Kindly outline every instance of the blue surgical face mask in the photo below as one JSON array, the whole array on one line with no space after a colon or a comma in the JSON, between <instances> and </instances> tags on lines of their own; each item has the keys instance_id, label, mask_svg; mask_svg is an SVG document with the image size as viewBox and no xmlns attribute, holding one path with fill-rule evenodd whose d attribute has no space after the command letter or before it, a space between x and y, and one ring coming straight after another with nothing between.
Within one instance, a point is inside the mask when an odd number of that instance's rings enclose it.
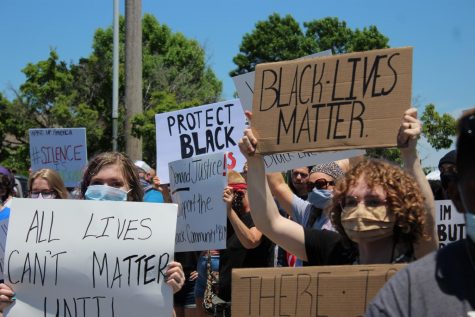
<instances>
[{"instance_id":1,"label":"blue surgical face mask","mask_svg":"<svg viewBox=\"0 0 475 317\"><path fill-rule=\"evenodd\" d=\"M314 188L311 192L309 192L307 200L315 207L320 209L324 209L328 203L329 203L333 196L333 192L329 190L325 189L318 189Z\"/></svg>"},{"instance_id":2,"label":"blue surgical face mask","mask_svg":"<svg viewBox=\"0 0 475 317\"><path fill-rule=\"evenodd\" d=\"M471 241L475 242L475 214L468 212L466 213L465 214L466 225L467 235L473 240Z\"/></svg>"},{"instance_id":3,"label":"blue surgical face mask","mask_svg":"<svg viewBox=\"0 0 475 317\"><path fill-rule=\"evenodd\" d=\"M85 193L85 200L108 201L126 201L128 192L123 190L119 188L112 187L105 185L89 185Z\"/></svg>"}]
</instances>

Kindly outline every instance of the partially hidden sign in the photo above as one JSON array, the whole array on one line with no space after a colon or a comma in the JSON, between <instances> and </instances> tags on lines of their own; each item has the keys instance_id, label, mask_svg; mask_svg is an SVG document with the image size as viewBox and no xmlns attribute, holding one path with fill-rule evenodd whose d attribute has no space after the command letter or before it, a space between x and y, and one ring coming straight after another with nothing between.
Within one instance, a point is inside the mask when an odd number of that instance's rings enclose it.
<instances>
[{"instance_id":1,"label":"partially hidden sign","mask_svg":"<svg viewBox=\"0 0 475 317\"><path fill-rule=\"evenodd\" d=\"M157 167L157 173L162 183L169 183L168 163L177 160L189 158L204 154L228 151L228 168L241 171L246 160L239 150L238 143L246 126L246 120L239 99L227 101L158 114L155 115L156 127Z\"/></svg>"},{"instance_id":2,"label":"partially hidden sign","mask_svg":"<svg viewBox=\"0 0 475 317\"><path fill-rule=\"evenodd\" d=\"M387 264L383 265L366 265L326 266L291 268L239 269L232 270L232 316L307 316L350 317L363 316L367 306L387 280L393 276L396 272L405 266L404 264Z\"/></svg>"},{"instance_id":3,"label":"partially hidden sign","mask_svg":"<svg viewBox=\"0 0 475 317\"><path fill-rule=\"evenodd\" d=\"M252 128L259 141L257 151L264 154L299 151L314 151L395 146L401 118L405 110L410 107L412 79L412 48L387 49L293 61L280 62L257 65L254 91Z\"/></svg>"},{"instance_id":4,"label":"partially hidden sign","mask_svg":"<svg viewBox=\"0 0 475 317\"><path fill-rule=\"evenodd\" d=\"M450 243L466 238L466 226L464 216L462 213L458 212L455 206L451 200L435 200L436 218L436 223L439 243L439 247L443 247Z\"/></svg>"},{"instance_id":5,"label":"partially hidden sign","mask_svg":"<svg viewBox=\"0 0 475 317\"><path fill-rule=\"evenodd\" d=\"M5 282L15 291L17 300L9 308L8 316L52 317L57 316L100 316L104 317L147 316L172 316L172 290L166 283L167 264L173 260L175 229L177 210L176 204L155 204L151 203L63 200L15 199L12 204L9 227L15 229L9 230L5 256Z\"/></svg>"},{"instance_id":6,"label":"partially hidden sign","mask_svg":"<svg viewBox=\"0 0 475 317\"><path fill-rule=\"evenodd\" d=\"M226 248L226 225L227 221L226 204L223 200L223 191L227 184L226 152L218 152L172 162L169 164L170 182L170 188L173 201L178 204L178 213L175 246L175 252L190 251L196 251Z\"/></svg>"},{"instance_id":7,"label":"partially hidden sign","mask_svg":"<svg viewBox=\"0 0 475 317\"><path fill-rule=\"evenodd\" d=\"M78 186L82 177L83 171L87 163L86 128L50 128L46 129L29 129L30 153L31 167L34 172L43 168L49 168L57 171L60 175L67 187L74 187Z\"/></svg>"}]
</instances>

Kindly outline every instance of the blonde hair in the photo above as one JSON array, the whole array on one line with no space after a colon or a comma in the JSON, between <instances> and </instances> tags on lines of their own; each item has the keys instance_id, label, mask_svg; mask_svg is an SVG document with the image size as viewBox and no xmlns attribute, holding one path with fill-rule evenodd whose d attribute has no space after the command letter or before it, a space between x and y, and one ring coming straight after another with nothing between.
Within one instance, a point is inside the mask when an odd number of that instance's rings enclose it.
<instances>
[{"instance_id":1,"label":"blonde hair","mask_svg":"<svg viewBox=\"0 0 475 317\"><path fill-rule=\"evenodd\" d=\"M34 181L39 178L43 179L47 181L50 187L57 195L56 199L69 199L69 194L60 175L54 170L49 168L45 168L37 171L31 174L28 181L28 186L29 192L31 192Z\"/></svg>"}]
</instances>

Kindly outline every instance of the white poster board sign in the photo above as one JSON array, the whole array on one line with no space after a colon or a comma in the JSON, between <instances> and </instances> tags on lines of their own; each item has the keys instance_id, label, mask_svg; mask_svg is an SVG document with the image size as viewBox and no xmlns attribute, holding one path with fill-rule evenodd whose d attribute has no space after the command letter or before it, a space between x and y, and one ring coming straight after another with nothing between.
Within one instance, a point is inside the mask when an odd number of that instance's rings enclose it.
<instances>
[{"instance_id":1,"label":"white poster board sign","mask_svg":"<svg viewBox=\"0 0 475 317\"><path fill-rule=\"evenodd\" d=\"M52 317L57 316L99 316L103 317L156 316L172 316L172 290L166 283L166 265L173 260L173 253L177 208L175 204L70 200L14 199L9 227L16 230L10 230L7 239L5 258L5 281L16 293L16 302L9 307L8 316Z\"/></svg>"},{"instance_id":2,"label":"white poster board sign","mask_svg":"<svg viewBox=\"0 0 475 317\"><path fill-rule=\"evenodd\" d=\"M168 163L178 160L189 158L204 154L227 151L228 155L227 163L229 169L241 170L246 160L239 150L238 143L246 126L246 120L239 99L226 101L159 114L155 116L156 123L157 173L162 183L169 183Z\"/></svg>"},{"instance_id":3,"label":"white poster board sign","mask_svg":"<svg viewBox=\"0 0 475 317\"><path fill-rule=\"evenodd\" d=\"M223 200L223 191L227 184L226 152L199 155L198 157L175 161L169 164L170 182L170 188L173 201L178 203L178 211L175 252L196 251L226 248L226 225L227 219L226 204Z\"/></svg>"},{"instance_id":4,"label":"white poster board sign","mask_svg":"<svg viewBox=\"0 0 475 317\"><path fill-rule=\"evenodd\" d=\"M301 167L332 162L333 161L340 160L365 154L365 150L346 150L344 151L320 152L293 152L265 155L264 158L266 172L279 172Z\"/></svg>"},{"instance_id":5,"label":"white poster board sign","mask_svg":"<svg viewBox=\"0 0 475 317\"><path fill-rule=\"evenodd\" d=\"M10 219L7 218L0 220L0 279L4 279L4 263L5 247L8 229L8 224L9 220Z\"/></svg>"},{"instance_id":6,"label":"white poster board sign","mask_svg":"<svg viewBox=\"0 0 475 317\"><path fill-rule=\"evenodd\" d=\"M29 129L30 153L31 167L33 172L43 168L48 168L56 170L59 173L67 187L76 187L82 178L82 174L87 162L86 128L51 128L47 129Z\"/></svg>"},{"instance_id":7,"label":"white poster board sign","mask_svg":"<svg viewBox=\"0 0 475 317\"><path fill-rule=\"evenodd\" d=\"M465 238L466 234L465 224L465 220L463 214L458 212L456 208L453 204L451 200L435 200L436 216L436 223L439 241L439 247L447 246L445 245Z\"/></svg>"}]
</instances>

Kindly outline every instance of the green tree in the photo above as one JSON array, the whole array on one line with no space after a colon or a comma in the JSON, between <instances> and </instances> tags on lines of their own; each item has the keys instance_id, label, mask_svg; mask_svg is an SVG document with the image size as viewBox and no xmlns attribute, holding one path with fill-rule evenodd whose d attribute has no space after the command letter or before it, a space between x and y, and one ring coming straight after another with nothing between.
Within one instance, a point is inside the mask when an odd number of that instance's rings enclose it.
<instances>
[{"instance_id":1,"label":"green tree","mask_svg":"<svg viewBox=\"0 0 475 317\"><path fill-rule=\"evenodd\" d=\"M88 152L90 156L111 149L112 133L112 58L113 36L112 27L104 29L99 28L94 34L92 54L69 65L60 59L55 50L51 50L48 59L27 65L23 70L26 76L26 80L16 93L16 97L10 102L0 95L0 110L2 110L2 121L0 125L0 137L5 135L0 154L0 162L8 162L10 166L15 165L25 170L29 167L28 156L28 129L33 128L58 127L85 127L87 131ZM185 38L182 33L174 33L166 25L160 24L153 15L145 14L143 18L143 92L144 114L137 117L133 133L144 137L144 157L150 164L155 162L154 114L179 109L190 106L218 101L221 95L222 85L206 62L206 53L197 41ZM125 27L124 20L121 16L119 30L120 35L119 98L119 122L124 122L124 49ZM119 150L124 148L123 124L119 124Z\"/></svg>"},{"instance_id":2,"label":"green tree","mask_svg":"<svg viewBox=\"0 0 475 317\"><path fill-rule=\"evenodd\" d=\"M361 30L348 28L345 21L340 21L335 17L328 17L303 23L305 32L290 14L283 17L274 12L266 21L257 22L254 30L250 33L245 34L240 45L240 51L232 60L238 67L231 71L229 75L233 76L255 70L256 65L260 63L294 59L324 50L331 49L333 53L337 54L375 49L387 48L389 39L378 31L376 26L365 27Z\"/></svg>"},{"instance_id":3,"label":"green tree","mask_svg":"<svg viewBox=\"0 0 475 317\"><path fill-rule=\"evenodd\" d=\"M423 126L422 132L431 146L437 150L449 148L453 142L453 138L456 134L456 120L450 115L445 113L441 115L435 110L435 106L432 104L425 105L425 109L421 117L421 119Z\"/></svg>"}]
</instances>

